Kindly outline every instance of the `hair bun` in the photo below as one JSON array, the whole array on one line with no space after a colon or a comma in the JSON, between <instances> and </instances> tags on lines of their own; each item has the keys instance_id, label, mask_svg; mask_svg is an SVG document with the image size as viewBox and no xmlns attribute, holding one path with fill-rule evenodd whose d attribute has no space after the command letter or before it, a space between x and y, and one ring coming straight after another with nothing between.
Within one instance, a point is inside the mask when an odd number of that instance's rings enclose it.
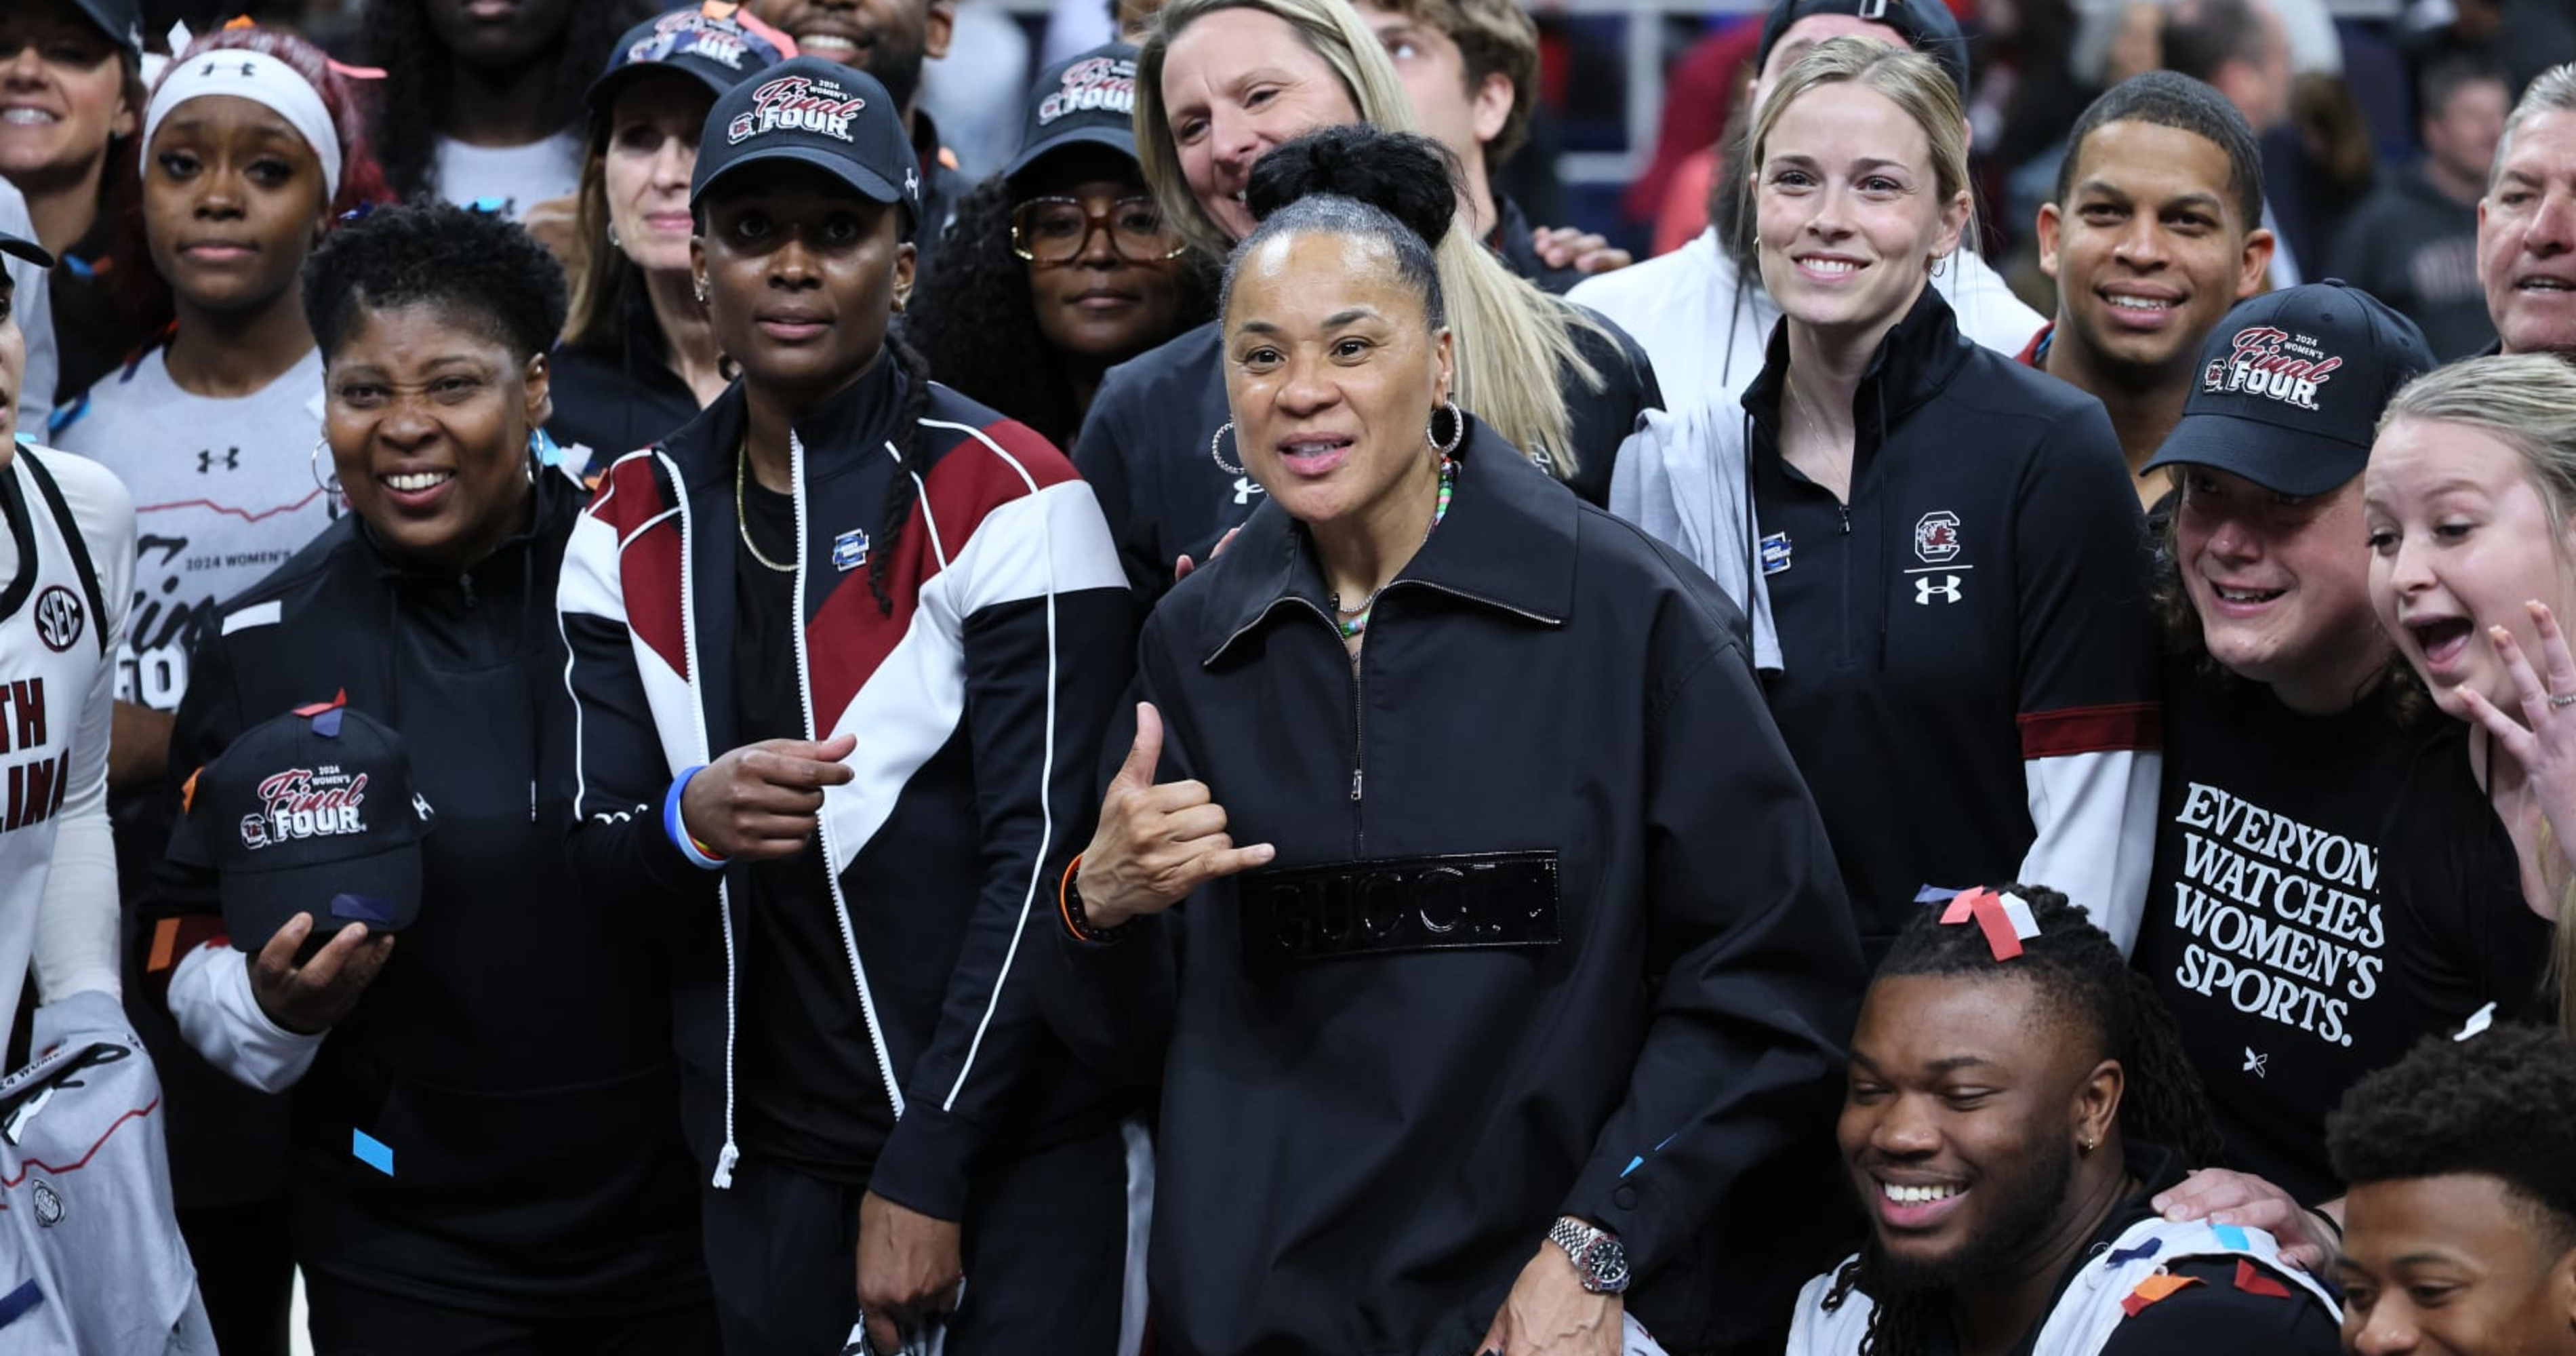
<instances>
[{"instance_id":1,"label":"hair bun","mask_svg":"<svg viewBox=\"0 0 2576 1356\"><path fill-rule=\"evenodd\" d=\"M1456 164L1448 151L1435 140L1418 134L1387 132L1366 124L1349 124L1316 130L1276 147L1256 161L1246 187L1246 205L1256 219L1264 219L1287 204L1312 195L1333 195L1378 207L1434 248L1451 227L1457 209Z\"/></svg>"}]
</instances>

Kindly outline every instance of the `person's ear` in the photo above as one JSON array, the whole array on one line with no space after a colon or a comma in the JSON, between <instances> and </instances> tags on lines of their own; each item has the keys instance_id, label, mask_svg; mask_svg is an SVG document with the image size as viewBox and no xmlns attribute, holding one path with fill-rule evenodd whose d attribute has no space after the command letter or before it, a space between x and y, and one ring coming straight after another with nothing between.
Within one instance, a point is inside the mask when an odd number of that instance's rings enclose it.
<instances>
[{"instance_id":1,"label":"person's ear","mask_svg":"<svg viewBox=\"0 0 2576 1356\"><path fill-rule=\"evenodd\" d=\"M1939 232L1934 243L1933 254L1936 260L1953 254L1961 248L1964 234L1973 211L1973 200L1969 191L1962 188L1943 209Z\"/></svg>"},{"instance_id":2,"label":"person's ear","mask_svg":"<svg viewBox=\"0 0 2576 1356\"><path fill-rule=\"evenodd\" d=\"M706 300L708 288L708 270L704 237L693 231L689 245L689 256L693 295L702 303Z\"/></svg>"},{"instance_id":3,"label":"person's ear","mask_svg":"<svg viewBox=\"0 0 2576 1356\"><path fill-rule=\"evenodd\" d=\"M552 411L550 362L547 354L539 353L529 358L523 370L524 401L523 410L529 427L532 431L543 427L550 420Z\"/></svg>"},{"instance_id":4,"label":"person's ear","mask_svg":"<svg viewBox=\"0 0 2576 1356\"><path fill-rule=\"evenodd\" d=\"M1435 403L1451 400L1454 389L1454 369L1453 336L1450 327L1444 326L1434 332L1434 354L1437 377Z\"/></svg>"},{"instance_id":5,"label":"person's ear","mask_svg":"<svg viewBox=\"0 0 2576 1356\"><path fill-rule=\"evenodd\" d=\"M1470 91L1472 124L1474 135L1479 144L1489 143L1501 134L1517 103L1517 95L1510 78L1501 72L1490 72Z\"/></svg>"},{"instance_id":6,"label":"person's ear","mask_svg":"<svg viewBox=\"0 0 2576 1356\"><path fill-rule=\"evenodd\" d=\"M903 312L909 302L916 281L918 254L917 247L912 243L906 242L899 245L894 259L893 296L893 310L897 313Z\"/></svg>"},{"instance_id":7,"label":"person's ear","mask_svg":"<svg viewBox=\"0 0 2576 1356\"><path fill-rule=\"evenodd\" d=\"M2117 1124L2120 1105L2125 1091L2125 1071L2118 1061L2106 1058L2095 1065L2078 1089L2074 1104L2074 1128L2077 1147L2088 1154L2110 1141Z\"/></svg>"},{"instance_id":8,"label":"person's ear","mask_svg":"<svg viewBox=\"0 0 2576 1356\"><path fill-rule=\"evenodd\" d=\"M956 10L954 0L931 0L925 14L923 57L933 60L944 58L948 53L953 39Z\"/></svg>"},{"instance_id":9,"label":"person's ear","mask_svg":"<svg viewBox=\"0 0 2576 1356\"><path fill-rule=\"evenodd\" d=\"M2276 239L2272 232L2259 226L2247 235L2240 261L2240 272L2234 299L2242 300L2257 296L2268 290L2270 265L2277 247Z\"/></svg>"},{"instance_id":10,"label":"person's ear","mask_svg":"<svg viewBox=\"0 0 2576 1356\"><path fill-rule=\"evenodd\" d=\"M109 129L111 138L120 140L132 136L140 129L141 121L140 113L130 101L120 94L116 113Z\"/></svg>"}]
</instances>

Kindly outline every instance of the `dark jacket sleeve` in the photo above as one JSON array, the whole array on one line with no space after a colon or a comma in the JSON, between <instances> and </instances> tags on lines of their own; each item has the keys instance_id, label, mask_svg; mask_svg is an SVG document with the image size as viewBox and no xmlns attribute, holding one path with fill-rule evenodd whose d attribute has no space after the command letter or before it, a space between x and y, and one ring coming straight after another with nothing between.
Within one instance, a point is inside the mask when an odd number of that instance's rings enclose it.
<instances>
[{"instance_id":1,"label":"dark jacket sleeve","mask_svg":"<svg viewBox=\"0 0 2576 1356\"><path fill-rule=\"evenodd\" d=\"M1049 950L1055 963L1043 990L1055 1028L1077 1058L1111 1083L1149 1087L1159 1077L1177 1009L1178 958L1188 900L1170 910L1140 919L1109 942L1078 939L1065 923L1060 908L1050 914ZM1133 747L1138 703L1152 702L1163 719L1164 745L1154 779L1157 784L1194 779L1199 775L1190 751L1186 713L1165 700L1171 689L1162 671L1165 617L1159 612L1146 622L1136 679L1114 710L1097 752L1096 773L1089 782L1096 802Z\"/></svg>"},{"instance_id":2,"label":"dark jacket sleeve","mask_svg":"<svg viewBox=\"0 0 2576 1356\"><path fill-rule=\"evenodd\" d=\"M1055 924L1055 887L1067 863L1087 843L1097 808L1091 762L1132 660L1130 605L1108 536L1087 486L1067 479L1004 505L989 514L957 562L964 579L962 635L967 733L971 743L982 838L983 881L930 1045L908 1075L905 1109L877 1163L871 1186L880 1195L937 1219L962 1218L970 1161L1009 1118L1009 1100L1046 1044L1032 949ZM1051 447L1042 456L1064 465Z\"/></svg>"},{"instance_id":3,"label":"dark jacket sleeve","mask_svg":"<svg viewBox=\"0 0 2576 1356\"><path fill-rule=\"evenodd\" d=\"M1149 445L1136 372L1122 366L1108 372L1085 418L1071 454L1076 471L1092 486L1140 615L1172 585L1173 560L1162 559L1155 527L1159 516L1137 497L1152 490L1152 477L1138 475L1129 460L1136 451Z\"/></svg>"},{"instance_id":4,"label":"dark jacket sleeve","mask_svg":"<svg viewBox=\"0 0 2576 1356\"><path fill-rule=\"evenodd\" d=\"M1845 1049L1863 980L1858 942L1820 817L1768 715L1743 652L1731 642L1679 667L1648 708L1644 892L1652 912L1653 1016L1622 1102L1610 1118L1563 1209L1621 1236L1634 1271L1649 1275L1712 1225L1759 1228L1762 1215L1794 1205L1758 1197L1757 1168L1830 1123Z\"/></svg>"},{"instance_id":5,"label":"dark jacket sleeve","mask_svg":"<svg viewBox=\"0 0 2576 1356\"><path fill-rule=\"evenodd\" d=\"M622 564L628 548L670 552L672 598L677 599L678 527L672 518L646 528L634 524L659 509L650 461L639 456L615 464L579 520L566 549L557 596L558 616L568 653L564 679L574 706L575 755L558 776L555 793L572 800L573 824L568 848L575 877L597 898L702 905L715 901L720 873L695 868L663 832L662 805L673 778L651 710L632 635ZM668 543L636 539L666 532Z\"/></svg>"}]
</instances>

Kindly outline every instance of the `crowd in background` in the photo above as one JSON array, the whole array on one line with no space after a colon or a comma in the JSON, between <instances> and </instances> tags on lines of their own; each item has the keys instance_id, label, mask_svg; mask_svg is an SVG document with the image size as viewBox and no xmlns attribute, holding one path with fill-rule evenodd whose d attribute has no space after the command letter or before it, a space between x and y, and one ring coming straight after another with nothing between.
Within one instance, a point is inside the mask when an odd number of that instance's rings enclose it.
<instances>
[{"instance_id":1,"label":"crowd in background","mask_svg":"<svg viewBox=\"0 0 2576 1356\"><path fill-rule=\"evenodd\" d=\"M1616 198L1557 175L1603 121L1601 22L1502 0L1066 0L1045 16L968 0L9 1L0 16L0 519L0 1280L0 1351L286 1353L298 1273L319 1352L1609 1353L2576 1352L2576 657L2559 624L2576 606L2576 14L2555 0L2423 0L2364 16L2319 0L1783 0L1744 14L1651 17L1667 61L1658 139Z\"/></svg>"}]
</instances>

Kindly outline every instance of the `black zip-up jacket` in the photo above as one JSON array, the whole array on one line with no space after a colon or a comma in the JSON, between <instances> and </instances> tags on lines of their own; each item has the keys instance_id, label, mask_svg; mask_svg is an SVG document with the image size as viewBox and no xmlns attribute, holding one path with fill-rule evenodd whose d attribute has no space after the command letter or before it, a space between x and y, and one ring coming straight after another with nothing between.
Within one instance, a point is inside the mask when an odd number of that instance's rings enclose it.
<instances>
[{"instance_id":1,"label":"black zip-up jacket","mask_svg":"<svg viewBox=\"0 0 2576 1356\"><path fill-rule=\"evenodd\" d=\"M921 421L926 465L902 465L908 376L884 358L842 391L803 412L792 433L801 631L789 655L810 740L855 733L854 781L828 788L816 838L852 1004L868 1047L846 1062L875 1068L893 1126L843 1150L880 1196L941 1220L961 1219L976 1162L984 1153L1053 1143L1114 1124L1117 1108L1047 1032L1025 982L1023 929L1047 926L1048 890L1087 836L1099 802L1090 774L1105 722L1132 667L1130 608L1099 510L1058 450L1024 427L933 383ZM674 1011L687 1135L722 1188L740 1151L735 1122L738 1047L762 1042L754 1062L793 1075L800 1065L780 1033L737 1018L736 954L748 945L749 863L701 871L665 835L664 797L678 775L743 744L736 695L737 454L747 425L746 395L738 382L684 429L610 464L568 547L560 605L572 661L555 676L575 692L580 752L558 790L578 816L571 849L583 881L676 932ZM918 476L918 498L897 541L877 541L895 477ZM893 613L881 613L869 576L886 567Z\"/></svg>"},{"instance_id":2,"label":"black zip-up jacket","mask_svg":"<svg viewBox=\"0 0 2576 1356\"><path fill-rule=\"evenodd\" d=\"M2136 935L2152 856L2161 736L2157 639L2148 598L2149 549L2129 476L2107 416L2093 397L1966 340L1939 290L1928 286L1884 339L1854 394L1855 446L1846 500L1801 474L1778 451L1788 366L1787 320L1775 328L1765 368L1742 397L1759 554L1783 653L1784 672L1765 676L1770 712L1809 783L1830 833L1868 954L1882 956L1925 884L1957 887L1995 878L2043 882L2069 893L2126 952Z\"/></svg>"},{"instance_id":3,"label":"black zip-up jacket","mask_svg":"<svg viewBox=\"0 0 2576 1356\"><path fill-rule=\"evenodd\" d=\"M1226 471L1211 456L1211 440L1232 418L1226 394L1220 321L1211 321L1108 371L1072 451L1075 465L1099 495L1139 609L1148 608L1172 587L1176 557L1185 554L1202 564L1225 532L1244 523L1265 493L1249 475ZM1597 393L1569 374L1561 377L1579 463L1570 488L1594 505L1606 505L1616 453L1644 409L1662 407L1663 400L1650 359L1627 334L1603 318L1600 322L1615 344L1579 326L1574 331L1577 347L1607 384ZM1244 465L1231 432L1223 440L1226 463Z\"/></svg>"},{"instance_id":4,"label":"black zip-up jacket","mask_svg":"<svg viewBox=\"0 0 2576 1356\"><path fill-rule=\"evenodd\" d=\"M1862 985L1856 941L1817 814L1761 706L1732 606L1707 577L1635 528L1566 494L1505 441L1474 424L1448 515L1381 597L1356 668L1333 625L1308 535L1275 505L1256 510L1233 547L1170 594L1145 625L1138 688L1166 723L1160 781L1199 778L1226 809L1234 841L1277 845L1274 867L1214 884L1107 943L1059 935L1058 1018L1087 1059L1163 1082L1151 1288L1160 1341L1177 1356L1329 1351L1339 1356L1466 1356L1559 1214L1582 1216L1620 1235L1641 1278L1633 1308L1676 1354L1779 1327L1813 1256L1790 1242L1832 1192L1830 1172L1781 1173L1781 1156L1828 1142L1842 1048Z\"/></svg>"},{"instance_id":5,"label":"black zip-up jacket","mask_svg":"<svg viewBox=\"0 0 2576 1356\"><path fill-rule=\"evenodd\" d=\"M196 645L170 752L175 779L206 764L252 724L339 693L404 736L417 788L437 809L437 830L425 840L423 908L386 966L292 1091L302 1163L297 1190L299 1263L344 1280L466 1310L531 1317L650 1312L705 1297L694 1185L673 1112L678 1097L659 935L614 895L583 891L561 851L570 807L536 790L572 761L573 722L552 598L583 490L566 475L540 474L532 527L462 575L423 569L382 551L360 518L346 515L229 606ZM148 908L179 920L186 943L215 940L222 922L212 873L165 862ZM396 1173L384 1174L352 1156L353 1129L394 1148Z\"/></svg>"}]
</instances>

